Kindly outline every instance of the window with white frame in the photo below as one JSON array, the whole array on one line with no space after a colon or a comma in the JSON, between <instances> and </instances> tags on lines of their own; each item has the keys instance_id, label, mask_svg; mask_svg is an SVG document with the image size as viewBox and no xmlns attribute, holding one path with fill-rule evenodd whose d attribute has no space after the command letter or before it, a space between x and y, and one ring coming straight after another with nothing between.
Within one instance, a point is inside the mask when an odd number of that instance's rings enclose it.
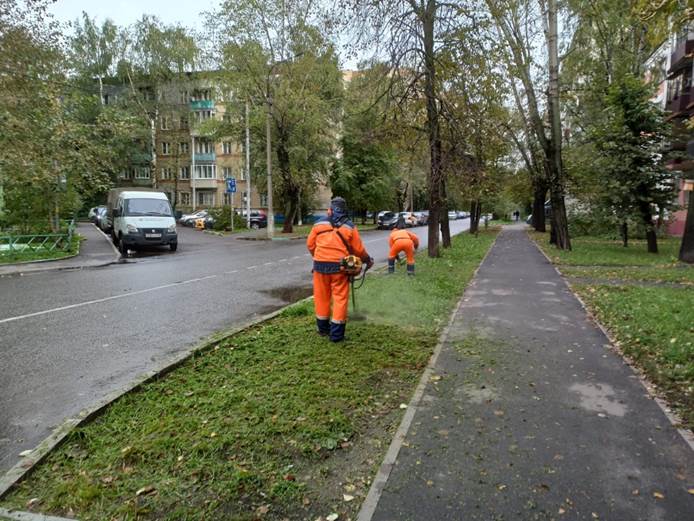
<instances>
[{"instance_id":1,"label":"window with white frame","mask_svg":"<svg viewBox=\"0 0 694 521\"><path fill-rule=\"evenodd\" d=\"M162 155L169 155L171 152L171 146L170 142L163 142L161 143L162 147Z\"/></svg>"},{"instance_id":2,"label":"window with white frame","mask_svg":"<svg viewBox=\"0 0 694 521\"><path fill-rule=\"evenodd\" d=\"M161 121L161 130L169 130L170 120L171 119L167 116L163 116L163 114L160 119Z\"/></svg>"},{"instance_id":3,"label":"window with white frame","mask_svg":"<svg viewBox=\"0 0 694 521\"><path fill-rule=\"evenodd\" d=\"M231 205L232 195L231 193L224 192L223 197L223 203L226 207L227 206ZM237 201L234 201L236 205L237 203L238 205Z\"/></svg>"},{"instance_id":4,"label":"window with white frame","mask_svg":"<svg viewBox=\"0 0 694 521\"><path fill-rule=\"evenodd\" d=\"M223 167L223 178L226 179L233 177L231 167Z\"/></svg>"},{"instance_id":5,"label":"window with white frame","mask_svg":"<svg viewBox=\"0 0 694 521\"><path fill-rule=\"evenodd\" d=\"M178 199L180 204L184 206L190 206L191 202L191 196L190 192L179 192L178 195Z\"/></svg>"},{"instance_id":6,"label":"window with white frame","mask_svg":"<svg viewBox=\"0 0 694 521\"><path fill-rule=\"evenodd\" d=\"M190 99L189 93L187 90L183 90L182 92L181 90L181 95L180 99L182 103L189 103Z\"/></svg>"},{"instance_id":7,"label":"window with white frame","mask_svg":"<svg viewBox=\"0 0 694 521\"><path fill-rule=\"evenodd\" d=\"M228 141L224 141L223 144L223 154L231 154L232 152L232 143Z\"/></svg>"},{"instance_id":8,"label":"window with white frame","mask_svg":"<svg viewBox=\"0 0 694 521\"><path fill-rule=\"evenodd\" d=\"M182 130L185 130L189 128L188 116L180 116L179 124L179 128Z\"/></svg>"},{"instance_id":9,"label":"window with white frame","mask_svg":"<svg viewBox=\"0 0 694 521\"><path fill-rule=\"evenodd\" d=\"M193 94L191 98L193 101L204 100L211 100L211 90L209 89L198 89L193 92Z\"/></svg>"},{"instance_id":10,"label":"window with white frame","mask_svg":"<svg viewBox=\"0 0 694 521\"><path fill-rule=\"evenodd\" d=\"M216 165L195 165L195 179L216 179Z\"/></svg>"},{"instance_id":11,"label":"window with white frame","mask_svg":"<svg viewBox=\"0 0 694 521\"><path fill-rule=\"evenodd\" d=\"M246 179L246 177L245 168L240 168L238 174L238 179L241 181L245 181Z\"/></svg>"},{"instance_id":12,"label":"window with white frame","mask_svg":"<svg viewBox=\"0 0 694 521\"><path fill-rule=\"evenodd\" d=\"M208 120L212 118L213 112L210 110L200 110L194 112L195 118L197 122L200 122Z\"/></svg>"},{"instance_id":13,"label":"window with white frame","mask_svg":"<svg viewBox=\"0 0 694 521\"><path fill-rule=\"evenodd\" d=\"M179 172L179 179L184 180L190 179L190 167L188 166L181 166Z\"/></svg>"},{"instance_id":14,"label":"window with white frame","mask_svg":"<svg viewBox=\"0 0 694 521\"><path fill-rule=\"evenodd\" d=\"M197 204L200 206L215 206L215 192L209 191L205 191L201 190L196 192Z\"/></svg>"},{"instance_id":15,"label":"window with white frame","mask_svg":"<svg viewBox=\"0 0 694 521\"><path fill-rule=\"evenodd\" d=\"M150 179L150 168L148 167L137 167L133 170L135 170L134 177L136 179Z\"/></svg>"},{"instance_id":16,"label":"window with white frame","mask_svg":"<svg viewBox=\"0 0 694 521\"><path fill-rule=\"evenodd\" d=\"M189 152L189 143L187 142L179 142L178 148L179 154L188 154Z\"/></svg>"},{"instance_id":17,"label":"window with white frame","mask_svg":"<svg viewBox=\"0 0 694 521\"><path fill-rule=\"evenodd\" d=\"M119 177L123 179L130 179L132 175L132 173L130 169L126 169L121 172Z\"/></svg>"},{"instance_id":18,"label":"window with white frame","mask_svg":"<svg viewBox=\"0 0 694 521\"><path fill-rule=\"evenodd\" d=\"M215 152L214 147L214 143L208 140L200 139L195 141L195 154L207 154Z\"/></svg>"},{"instance_id":19,"label":"window with white frame","mask_svg":"<svg viewBox=\"0 0 694 521\"><path fill-rule=\"evenodd\" d=\"M165 167L161 168L161 179L164 180L171 180L173 177L173 169L170 167Z\"/></svg>"},{"instance_id":20,"label":"window with white frame","mask_svg":"<svg viewBox=\"0 0 694 521\"><path fill-rule=\"evenodd\" d=\"M262 207L266 207L268 204L267 195L265 194L260 194L260 206Z\"/></svg>"},{"instance_id":21,"label":"window with white frame","mask_svg":"<svg viewBox=\"0 0 694 521\"><path fill-rule=\"evenodd\" d=\"M247 202L248 193L247 191L243 191L242 194L242 200L245 202L243 203Z\"/></svg>"}]
</instances>

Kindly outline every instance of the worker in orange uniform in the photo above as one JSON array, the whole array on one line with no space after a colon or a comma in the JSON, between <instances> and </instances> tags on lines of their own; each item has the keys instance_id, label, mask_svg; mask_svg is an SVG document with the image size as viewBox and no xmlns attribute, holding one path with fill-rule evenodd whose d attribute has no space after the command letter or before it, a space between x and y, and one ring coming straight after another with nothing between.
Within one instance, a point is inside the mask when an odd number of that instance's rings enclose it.
<instances>
[{"instance_id":1,"label":"worker in orange uniform","mask_svg":"<svg viewBox=\"0 0 694 521\"><path fill-rule=\"evenodd\" d=\"M400 216L394 229L391 233L389 239L389 243L390 249L388 261L388 273L392 275L395 271L395 262L400 252L405 252L407 259L407 272L409 276L414 276L415 272L415 259L414 254L419 246L419 240L417 235L407 230L404 218Z\"/></svg>"},{"instance_id":2,"label":"worker in orange uniform","mask_svg":"<svg viewBox=\"0 0 694 521\"><path fill-rule=\"evenodd\" d=\"M313 258L313 285L315 310L318 333L322 336L328 336L332 342L339 342L344 340L348 307L349 291L349 277L344 272L342 260L349 255L357 256L370 268L373 264L373 260L366 251L356 228L348 218L345 199L336 197L331 200L328 217L315 223L307 239L307 247ZM332 299L332 318L330 314L331 308Z\"/></svg>"}]
</instances>

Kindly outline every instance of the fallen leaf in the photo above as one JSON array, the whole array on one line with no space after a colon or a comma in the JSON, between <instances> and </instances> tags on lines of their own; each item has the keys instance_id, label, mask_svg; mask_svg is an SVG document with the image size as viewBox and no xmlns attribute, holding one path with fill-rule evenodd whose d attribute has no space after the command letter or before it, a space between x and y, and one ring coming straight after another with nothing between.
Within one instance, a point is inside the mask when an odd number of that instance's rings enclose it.
<instances>
[{"instance_id":1,"label":"fallen leaf","mask_svg":"<svg viewBox=\"0 0 694 521\"><path fill-rule=\"evenodd\" d=\"M636 496L640 494L640 491L638 489L634 489L631 494Z\"/></svg>"},{"instance_id":2,"label":"fallen leaf","mask_svg":"<svg viewBox=\"0 0 694 521\"><path fill-rule=\"evenodd\" d=\"M113 482L114 481L114 477L112 476L106 476L100 479L104 483L108 484Z\"/></svg>"},{"instance_id":3,"label":"fallen leaf","mask_svg":"<svg viewBox=\"0 0 694 521\"><path fill-rule=\"evenodd\" d=\"M146 495L154 493L156 489L153 485L148 485L137 490L136 495L137 496Z\"/></svg>"},{"instance_id":4,"label":"fallen leaf","mask_svg":"<svg viewBox=\"0 0 694 521\"><path fill-rule=\"evenodd\" d=\"M26 506L28 508L32 508L32 507L40 502L40 499L35 497L27 501Z\"/></svg>"},{"instance_id":5,"label":"fallen leaf","mask_svg":"<svg viewBox=\"0 0 694 521\"><path fill-rule=\"evenodd\" d=\"M304 497L302 503L303 501L303 505L306 506L310 505L311 502L309 498L308 497Z\"/></svg>"},{"instance_id":6,"label":"fallen leaf","mask_svg":"<svg viewBox=\"0 0 694 521\"><path fill-rule=\"evenodd\" d=\"M694 495L694 488L690 488L689 490L688 488L688 493L692 495Z\"/></svg>"},{"instance_id":7,"label":"fallen leaf","mask_svg":"<svg viewBox=\"0 0 694 521\"><path fill-rule=\"evenodd\" d=\"M495 410L494 413L494 415L499 417L504 415L504 411L500 410Z\"/></svg>"},{"instance_id":8,"label":"fallen leaf","mask_svg":"<svg viewBox=\"0 0 694 521\"><path fill-rule=\"evenodd\" d=\"M184 457L183 455L179 455L177 459L178 463L179 462L183 461Z\"/></svg>"},{"instance_id":9,"label":"fallen leaf","mask_svg":"<svg viewBox=\"0 0 694 521\"><path fill-rule=\"evenodd\" d=\"M339 517L340 516L336 513L332 513L326 517L326 521L337 521L337 520Z\"/></svg>"},{"instance_id":10,"label":"fallen leaf","mask_svg":"<svg viewBox=\"0 0 694 521\"><path fill-rule=\"evenodd\" d=\"M593 512L592 511L591 515L593 519L599 519L599 515L597 513Z\"/></svg>"},{"instance_id":11,"label":"fallen leaf","mask_svg":"<svg viewBox=\"0 0 694 521\"><path fill-rule=\"evenodd\" d=\"M347 494L343 494L343 499L345 502L349 502L354 500L354 496Z\"/></svg>"},{"instance_id":12,"label":"fallen leaf","mask_svg":"<svg viewBox=\"0 0 694 521\"><path fill-rule=\"evenodd\" d=\"M216 432L212 432L210 435L211 438L217 437L218 436Z\"/></svg>"},{"instance_id":13,"label":"fallen leaf","mask_svg":"<svg viewBox=\"0 0 694 521\"><path fill-rule=\"evenodd\" d=\"M560 515L562 515L566 512L564 508L560 507L558 511L559 516Z\"/></svg>"},{"instance_id":14,"label":"fallen leaf","mask_svg":"<svg viewBox=\"0 0 694 521\"><path fill-rule=\"evenodd\" d=\"M355 492L356 488L356 486L352 484L348 484L344 486L345 491L350 493Z\"/></svg>"},{"instance_id":15,"label":"fallen leaf","mask_svg":"<svg viewBox=\"0 0 694 521\"><path fill-rule=\"evenodd\" d=\"M282 478L286 481L295 481L296 479L297 478L293 475L291 474L287 474Z\"/></svg>"},{"instance_id":16,"label":"fallen leaf","mask_svg":"<svg viewBox=\"0 0 694 521\"><path fill-rule=\"evenodd\" d=\"M438 375L435 375L431 377L430 380L434 382L440 381L442 378L442 377Z\"/></svg>"},{"instance_id":17,"label":"fallen leaf","mask_svg":"<svg viewBox=\"0 0 694 521\"><path fill-rule=\"evenodd\" d=\"M433 486L434 484L435 483L431 480L427 480L426 482L427 486Z\"/></svg>"},{"instance_id":18,"label":"fallen leaf","mask_svg":"<svg viewBox=\"0 0 694 521\"><path fill-rule=\"evenodd\" d=\"M660 499L664 499L665 497L662 493L658 492L654 492L653 495L655 498Z\"/></svg>"},{"instance_id":19,"label":"fallen leaf","mask_svg":"<svg viewBox=\"0 0 694 521\"><path fill-rule=\"evenodd\" d=\"M31 455L32 451L33 450L25 450L19 453L20 458L21 457L25 457Z\"/></svg>"},{"instance_id":20,"label":"fallen leaf","mask_svg":"<svg viewBox=\"0 0 694 521\"><path fill-rule=\"evenodd\" d=\"M261 516L265 515L269 512L269 508L270 509L268 505L263 505L259 507L255 510L256 515Z\"/></svg>"},{"instance_id":21,"label":"fallen leaf","mask_svg":"<svg viewBox=\"0 0 694 521\"><path fill-rule=\"evenodd\" d=\"M407 404L401 403L399 407L401 408L399 409L407 409L408 405L407 407Z\"/></svg>"},{"instance_id":22,"label":"fallen leaf","mask_svg":"<svg viewBox=\"0 0 694 521\"><path fill-rule=\"evenodd\" d=\"M508 487L505 484L501 484L497 486L497 489L500 491L502 491Z\"/></svg>"}]
</instances>

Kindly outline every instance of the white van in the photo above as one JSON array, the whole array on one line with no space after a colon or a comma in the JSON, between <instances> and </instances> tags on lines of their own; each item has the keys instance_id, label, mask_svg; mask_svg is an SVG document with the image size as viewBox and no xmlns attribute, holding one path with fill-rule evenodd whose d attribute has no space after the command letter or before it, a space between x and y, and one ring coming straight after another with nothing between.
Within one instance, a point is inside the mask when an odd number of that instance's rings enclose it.
<instances>
[{"instance_id":1,"label":"white van","mask_svg":"<svg viewBox=\"0 0 694 521\"><path fill-rule=\"evenodd\" d=\"M108 200L109 216L112 227L111 232L114 241L122 255L126 255L128 250L134 250L147 246L164 246L168 245L171 251L176 251L178 240L175 219L169 202L165 193L156 191L145 191L114 189L109 194Z\"/></svg>"}]
</instances>

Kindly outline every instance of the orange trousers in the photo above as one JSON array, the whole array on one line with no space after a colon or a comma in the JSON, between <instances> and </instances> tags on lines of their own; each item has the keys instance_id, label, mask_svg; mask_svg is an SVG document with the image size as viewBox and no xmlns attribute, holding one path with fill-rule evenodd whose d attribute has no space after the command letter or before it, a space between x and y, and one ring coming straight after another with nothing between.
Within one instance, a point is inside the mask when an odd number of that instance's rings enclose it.
<instances>
[{"instance_id":1,"label":"orange trousers","mask_svg":"<svg viewBox=\"0 0 694 521\"><path fill-rule=\"evenodd\" d=\"M396 259L398 255L401 251L406 253L407 260L407 265L415 265L414 246L413 241L404 239L400 239L395 241L394 241L393 245L390 250L389 255L389 259Z\"/></svg>"},{"instance_id":2,"label":"orange trousers","mask_svg":"<svg viewBox=\"0 0 694 521\"><path fill-rule=\"evenodd\" d=\"M319 273L314 271L313 276L313 287L315 311L316 318L320 320L326 320L330 318L332 323L341 324L346 323L348 310L349 290L349 284L348 277L342 273L328 274ZM332 318L331 315L331 299L332 301Z\"/></svg>"}]
</instances>

